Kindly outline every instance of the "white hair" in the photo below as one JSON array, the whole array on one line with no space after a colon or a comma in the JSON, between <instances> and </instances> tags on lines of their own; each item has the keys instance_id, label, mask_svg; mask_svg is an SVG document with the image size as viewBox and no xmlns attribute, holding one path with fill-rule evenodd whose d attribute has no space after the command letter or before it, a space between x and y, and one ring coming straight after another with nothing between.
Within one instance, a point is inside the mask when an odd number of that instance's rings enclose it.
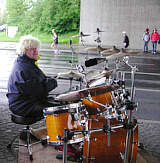
<instances>
[{"instance_id":1,"label":"white hair","mask_svg":"<svg viewBox=\"0 0 160 163\"><path fill-rule=\"evenodd\" d=\"M20 39L19 43L17 47L16 53L20 55L24 55L26 50L27 49L32 48L36 48L38 51L40 47L40 41L36 38L31 35L25 35L27 36L22 36Z\"/></svg>"}]
</instances>

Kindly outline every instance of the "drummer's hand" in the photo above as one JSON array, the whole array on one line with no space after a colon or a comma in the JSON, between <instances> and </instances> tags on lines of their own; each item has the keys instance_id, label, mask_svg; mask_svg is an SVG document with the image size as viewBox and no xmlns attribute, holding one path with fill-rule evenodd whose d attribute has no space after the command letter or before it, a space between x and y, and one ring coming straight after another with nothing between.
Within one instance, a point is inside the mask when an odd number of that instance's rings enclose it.
<instances>
[{"instance_id":1,"label":"drummer's hand","mask_svg":"<svg viewBox=\"0 0 160 163\"><path fill-rule=\"evenodd\" d=\"M54 80L57 80L58 76L56 75L52 77Z\"/></svg>"}]
</instances>

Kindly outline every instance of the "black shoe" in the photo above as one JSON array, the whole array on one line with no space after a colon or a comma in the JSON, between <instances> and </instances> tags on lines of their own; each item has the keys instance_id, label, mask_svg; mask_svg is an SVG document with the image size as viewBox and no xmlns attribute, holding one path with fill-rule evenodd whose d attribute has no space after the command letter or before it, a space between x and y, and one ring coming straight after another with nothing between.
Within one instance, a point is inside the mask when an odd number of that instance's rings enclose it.
<instances>
[{"instance_id":1,"label":"black shoe","mask_svg":"<svg viewBox=\"0 0 160 163\"><path fill-rule=\"evenodd\" d=\"M77 161L77 157L76 156L68 155L67 156L67 160L70 161L76 162ZM63 154L57 154L56 157L56 159L63 159Z\"/></svg>"}]
</instances>

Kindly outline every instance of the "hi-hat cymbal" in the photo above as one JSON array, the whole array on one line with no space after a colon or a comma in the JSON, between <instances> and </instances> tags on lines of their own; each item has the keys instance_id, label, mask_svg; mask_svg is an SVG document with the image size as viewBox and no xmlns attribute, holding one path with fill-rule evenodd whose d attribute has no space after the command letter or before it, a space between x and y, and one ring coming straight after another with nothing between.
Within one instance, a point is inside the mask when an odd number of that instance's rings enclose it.
<instances>
[{"instance_id":1,"label":"hi-hat cymbal","mask_svg":"<svg viewBox=\"0 0 160 163\"><path fill-rule=\"evenodd\" d=\"M82 32L81 31L79 35L75 35L71 37L83 37L90 36L90 34L85 34Z\"/></svg>"},{"instance_id":2,"label":"hi-hat cymbal","mask_svg":"<svg viewBox=\"0 0 160 163\"><path fill-rule=\"evenodd\" d=\"M123 49L118 53L117 53L110 55L106 57L106 60L115 59L122 58L122 57L135 55L141 53L141 51L128 51L127 53L127 51Z\"/></svg>"},{"instance_id":3,"label":"hi-hat cymbal","mask_svg":"<svg viewBox=\"0 0 160 163\"><path fill-rule=\"evenodd\" d=\"M70 92L66 94L62 94L56 97L55 100L59 101L63 101L68 102L81 100L81 99L86 97L90 94L92 96L96 96L100 94L107 93L105 92L110 92L119 88L119 85L111 85L109 86L101 86L89 88L84 89L72 92Z\"/></svg>"},{"instance_id":4,"label":"hi-hat cymbal","mask_svg":"<svg viewBox=\"0 0 160 163\"><path fill-rule=\"evenodd\" d=\"M58 77L71 78L78 78L78 79L84 76L83 75L83 74L71 71L66 72L58 73Z\"/></svg>"},{"instance_id":5,"label":"hi-hat cymbal","mask_svg":"<svg viewBox=\"0 0 160 163\"><path fill-rule=\"evenodd\" d=\"M108 49L109 48L102 48L102 47L98 45L97 47L91 47L85 48L86 51L90 51L101 52Z\"/></svg>"},{"instance_id":6,"label":"hi-hat cymbal","mask_svg":"<svg viewBox=\"0 0 160 163\"><path fill-rule=\"evenodd\" d=\"M110 49L108 49L101 52L101 54L112 54L120 52L120 49L116 48L116 46L114 46Z\"/></svg>"}]
</instances>

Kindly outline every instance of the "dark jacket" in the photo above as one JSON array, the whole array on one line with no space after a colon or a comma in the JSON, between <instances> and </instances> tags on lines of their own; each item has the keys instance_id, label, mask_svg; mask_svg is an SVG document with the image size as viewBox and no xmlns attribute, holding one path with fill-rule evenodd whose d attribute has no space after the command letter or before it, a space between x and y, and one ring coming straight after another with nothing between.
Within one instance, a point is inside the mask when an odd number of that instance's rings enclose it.
<instances>
[{"instance_id":1,"label":"dark jacket","mask_svg":"<svg viewBox=\"0 0 160 163\"><path fill-rule=\"evenodd\" d=\"M126 49L129 45L129 39L127 35L124 37L124 39L123 43L127 44L125 46Z\"/></svg>"},{"instance_id":2,"label":"dark jacket","mask_svg":"<svg viewBox=\"0 0 160 163\"><path fill-rule=\"evenodd\" d=\"M49 77L46 77L44 73L35 65L35 60L29 58L25 55L23 56L18 56L16 60L15 61L12 71L9 78L8 85L8 92L7 94L9 105L10 110L14 113L20 115L27 116L38 105L44 105L47 99L48 93L52 90L57 87L57 81Z\"/></svg>"}]
</instances>

